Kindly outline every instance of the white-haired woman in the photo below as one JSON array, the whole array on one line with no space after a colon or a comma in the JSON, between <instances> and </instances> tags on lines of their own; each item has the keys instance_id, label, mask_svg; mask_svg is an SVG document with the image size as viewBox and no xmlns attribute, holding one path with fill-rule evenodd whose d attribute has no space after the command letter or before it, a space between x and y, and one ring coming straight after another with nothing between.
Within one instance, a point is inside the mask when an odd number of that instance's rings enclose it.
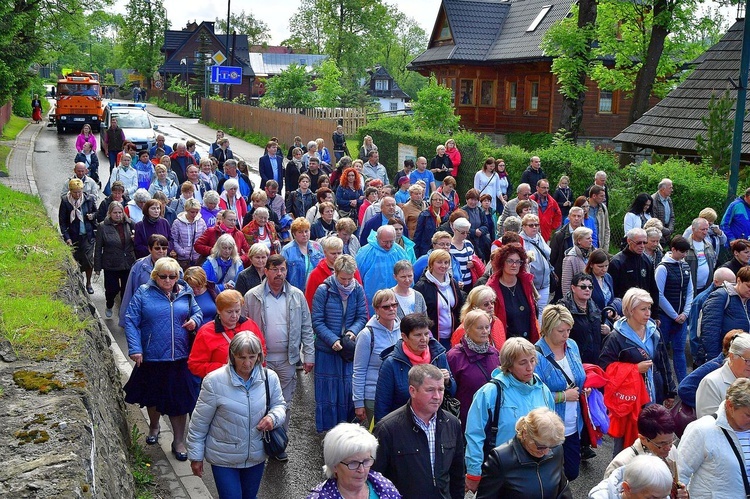
<instances>
[{"instance_id":1,"label":"white-haired woman","mask_svg":"<svg viewBox=\"0 0 750 499\"><path fill-rule=\"evenodd\" d=\"M535 256L529 259L528 271L533 275L533 283L539 295L537 302L538 318L541 318L541 312L549 301L554 270L550 261L551 250L540 233L540 220L538 216L534 214L525 214L522 219L522 230L519 234L523 242L523 245L528 254L532 254Z\"/></svg>"},{"instance_id":2,"label":"white-haired woman","mask_svg":"<svg viewBox=\"0 0 750 499\"><path fill-rule=\"evenodd\" d=\"M450 253L451 257L456 259L460 266L461 272L461 276L454 276L458 283L462 284L465 291L468 291L472 284L472 278L471 269L474 265L472 258L475 253L475 249L472 243L468 240L471 224L469 220L465 218L458 218L452 223L453 235L451 242Z\"/></svg>"},{"instance_id":3,"label":"white-haired woman","mask_svg":"<svg viewBox=\"0 0 750 499\"><path fill-rule=\"evenodd\" d=\"M401 495L396 489L392 482L379 473L371 470L378 443L377 439L365 429L359 425L350 423L340 423L326 434L323 444L324 460L325 464L323 468L327 480L314 487L307 499L359 498L400 499Z\"/></svg>"},{"instance_id":4,"label":"white-haired woman","mask_svg":"<svg viewBox=\"0 0 750 499\"><path fill-rule=\"evenodd\" d=\"M484 499L503 497L554 498L573 498L563 467L563 447L565 425L557 414L544 406L533 410L518 419L515 425L515 435L511 440L490 451L482 470L482 478L475 498Z\"/></svg>"},{"instance_id":5,"label":"white-haired woman","mask_svg":"<svg viewBox=\"0 0 750 499\"><path fill-rule=\"evenodd\" d=\"M248 210L246 201L241 195L239 187L239 182L232 178L228 178L223 185L224 190L220 195L220 200L219 205L222 210L230 210L236 213L238 221L243 219Z\"/></svg>"},{"instance_id":6,"label":"white-haired woman","mask_svg":"<svg viewBox=\"0 0 750 499\"><path fill-rule=\"evenodd\" d=\"M185 211L179 213L171 228L171 232L174 256L178 261L183 269L196 265L200 256L194 247L195 243L206 230L206 225L201 216L201 204L195 199L190 198L185 203Z\"/></svg>"},{"instance_id":7,"label":"white-haired woman","mask_svg":"<svg viewBox=\"0 0 750 499\"><path fill-rule=\"evenodd\" d=\"M617 469L607 478L589 491L588 499L632 499L656 497L660 498L669 497L673 487L673 479L667 464L660 458L654 455L638 455L630 463ZM683 498L689 497L684 489L678 491L677 498Z\"/></svg>"},{"instance_id":8,"label":"white-haired woman","mask_svg":"<svg viewBox=\"0 0 750 499\"><path fill-rule=\"evenodd\" d=\"M234 336L229 345L229 362L224 367L211 372L204 378L199 398L191 417L188 436L191 468L194 475L202 477L204 460L211 464L213 476L220 498L255 499L263 474L267 456L264 450L262 433L283 424L286 416L285 410L286 406L278 377L274 371L263 367L264 357L261 342L255 334L249 331L241 331Z\"/></svg>"},{"instance_id":9,"label":"white-haired woman","mask_svg":"<svg viewBox=\"0 0 750 499\"><path fill-rule=\"evenodd\" d=\"M750 367L746 359L750 359L750 333L740 333L732 339L727 356L722 367L706 375L700 382L697 389L695 409L698 417L714 414L720 405L725 399L728 386L738 378L750 378Z\"/></svg>"},{"instance_id":10,"label":"white-haired woman","mask_svg":"<svg viewBox=\"0 0 750 499\"><path fill-rule=\"evenodd\" d=\"M228 234L223 234L218 239L212 248L211 253L202 266L206 274L208 280L216 284L216 289L219 293L225 289L233 289L237 278L244 268L242 261L238 254L236 243L233 237Z\"/></svg>"},{"instance_id":11,"label":"white-haired woman","mask_svg":"<svg viewBox=\"0 0 750 499\"><path fill-rule=\"evenodd\" d=\"M563 294L567 293L570 288L572 277L577 274L585 271L590 253L595 249L593 246L593 231L586 227L578 227L573 232L572 236L573 242L573 246L565 252L562 264L561 287Z\"/></svg>"},{"instance_id":12,"label":"white-haired woman","mask_svg":"<svg viewBox=\"0 0 750 499\"><path fill-rule=\"evenodd\" d=\"M311 309L311 320L315 338L315 356L317 368L315 377L316 421L317 432L327 431L342 421L351 421L354 416L354 407L352 399L352 365L356 336L364 327L367 321L367 306L363 289L354 276L357 269L355 259L348 255L341 255L335 260L333 275L325 279L315 292Z\"/></svg>"}]
</instances>

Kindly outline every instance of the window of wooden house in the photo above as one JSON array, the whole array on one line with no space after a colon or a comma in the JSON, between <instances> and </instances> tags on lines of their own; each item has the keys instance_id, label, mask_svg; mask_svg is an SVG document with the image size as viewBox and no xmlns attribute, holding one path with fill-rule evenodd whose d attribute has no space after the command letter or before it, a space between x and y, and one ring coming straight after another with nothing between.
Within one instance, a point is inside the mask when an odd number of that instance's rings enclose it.
<instances>
[{"instance_id":1,"label":"window of wooden house","mask_svg":"<svg viewBox=\"0 0 750 499\"><path fill-rule=\"evenodd\" d=\"M493 106L495 101L495 92L494 81L489 80L485 80L481 82L480 93L480 105L485 106Z\"/></svg>"},{"instance_id":2,"label":"window of wooden house","mask_svg":"<svg viewBox=\"0 0 750 499\"><path fill-rule=\"evenodd\" d=\"M598 113L613 113L613 92L608 90L600 90L599 94L599 98Z\"/></svg>"},{"instance_id":3,"label":"window of wooden house","mask_svg":"<svg viewBox=\"0 0 750 499\"><path fill-rule=\"evenodd\" d=\"M474 105L475 101L474 90L474 81L470 80L462 79L460 83L460 105Z\"/></svg>"},{"instance_id":4,"label":"window of wooden house","mask_svg":"<svg viewBox=\"0 0 750 499\"><path fill-rule=\"evenodd\" d=\"M398 111L398 103L394 102L390 102L389 107L390 105L389 110L393 112L394 111Z\"/></svg>"},{"instance_id":5,"label":"window of wooden house","mask_svg":"<svg viewBox=\"0 0 750 499\"><path fill-rule=\"evenodd\" d=\"M536 17L529 26L526 31L528 32L532 32L536 29L546 16L551 9L553 5L544 5L541 10Z\"/></svg>"},{"instance_id":6,"label":"window of wooden house","mask_svg":"<svg viewBox=\"0 0 750 499\"><path fill-rule=\"evenodd\" d=\"M441 12L442 18L442 23L436 39L436 41L448 41L452 40L452 35L448 21L447 16Z\"/></svg>"},{"instance_id":7,"label":"window of wooden house","mask_svg":"<svg viewBox=\"0 0 750 499\"><path fill-rule=\"evenodd\" d=\"M389 89L389 81L386 79L376 79L375 82L375 90L378 91L388 91Z\"/></svg>"},{"instance_id":8,"label":"window of wooden house","mask_svg":"<svg viewBox=\"0 0 750 499\"><path fill-rule=\"evenodd\" d=\"M527 99L527 111L534 112L538 111L539 105L539 81L531 81L527 83L528 96Z\"/></svg>"},{"instance_id":9,"label":"window of wooden house","mask_svg":"<svg viewBox=\"0 0 750 499\"><path fill-rule=\"evenodd\" d=\"M517 110L517 93L518 87L517 82L507 82L506 87L507 85L506 94L507 95L506 102L506 109L511 110Z\"/></svg>"}]
</instances>

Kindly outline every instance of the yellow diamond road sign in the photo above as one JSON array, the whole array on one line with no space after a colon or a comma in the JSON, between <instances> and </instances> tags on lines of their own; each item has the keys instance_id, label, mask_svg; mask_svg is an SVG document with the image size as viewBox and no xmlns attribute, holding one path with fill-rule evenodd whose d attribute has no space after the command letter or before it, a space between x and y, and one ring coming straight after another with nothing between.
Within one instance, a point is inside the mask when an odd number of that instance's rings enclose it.
<instances>
[{"instance_id":1,"label":"yellow diamond road sign","mask_svg":"<svg viewBox=\"0 0 750 499\"><path fill-rule=\"evenodd\" d=\"M212 59L217 63L215 64L221 65L225 60L226 62L226 57L221 51L217 51L212 57Z\"/></svg>"}]
</instances>

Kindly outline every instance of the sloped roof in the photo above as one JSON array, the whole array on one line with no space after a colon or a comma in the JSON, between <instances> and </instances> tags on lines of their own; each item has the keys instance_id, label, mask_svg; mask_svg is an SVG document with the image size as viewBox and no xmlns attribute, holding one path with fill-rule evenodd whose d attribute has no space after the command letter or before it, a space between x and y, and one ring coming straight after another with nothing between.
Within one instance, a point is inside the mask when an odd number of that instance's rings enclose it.
<instances>
[{"instance_id":1,"label":"sloped roof","mask_svg":"<svg viewBox=\"0 0 750 499\"><path fill-rule=\"evenodd\" d=\"M399 98L409 100L412 98L403 91L387 70L379 65L369 71L370 75L370 81L369 88L367 93L375 97L386 98ZM377 79L386 79L390 81L389 90L375 90L373 81Z\"/></svg>"},{"instance_id":2,"label":"sloped roof","mask_svg":"<svg viewBox=\"0 0 750 499\"><path fill-rule=\"evenodd\" d=\"M199 31L204 30L211 40L212 50L221 50L225 56L229 55L226 46L226 34L217 34L213 32L213 22L203 22L192 31L187 29L179 30L166 30L162 50L166 55L165 63L160 67L160 71L170 73L181 73L185 72L185 66L180 64L181 57L177 56L181 49L197 36ZM234 65L242 68L244 76L252 76L253 72L249 62L248 41L247 35L237 34L234 43ZM191 57L187 59L187 70L192 74L195 70L195 64ZM231 47L232 41L230 34L229 41ZM231 63L227 59L226 66Z\"/></svg>"},{"instance_id":3,"label":"sloped roof","mask_svg":"<svg viewBox=\"0 0 750 499\"><path fill-rule=\"evenodd\" d=\"M291 54L269 53L249 53L248 61L254 73L258 76L269 76L276 75L287 69L291 64L295 63L299 65L304 65L308 71L312 71L314 66L324 61L328 56L324 55L306 54Z\"/></svg>"},{"instance_id":4,"label":"sloped roof","mask_svg":"<svg viewBox=\"0 0 750 499\"><path fill-rule=\"evenodd\" d=\"M708 105L713 94L720 96L728 89L731 99L736 99L738 93L727 80L732 77L736 82L739 72L744 20L740 20L734 24L719 42L704 53L700 63L689 77L640 118L615 137L614 141L632 143L642 147L687 151L696 151L695 137L707 130L700 119L708 114ZM743 155L750 153L750 114L745 117L742 151ZM735 112L734 107L728 118L734 121Z\"/></svg>"},{"instance_id":5,"label":"sloped roof","mask_svg":"<svg viewBox=\"0 0 750 499\"><path fill-rule=\"evenodd\" d=\"M444 44L430 43L427 50L415 58L409 66L416 67L427 64L469 62L501 63L519 60L539 59L545 57L540 47L543 35L553 23L567 16L574 0L442 0L441 12L445 12L453 37L453 44ZM551 6L537 27L531 31L526 31L545 6ZM433 33L438 32L440 28L436 24L442 19L439 13Z\"/></svg>"}]
</instances>

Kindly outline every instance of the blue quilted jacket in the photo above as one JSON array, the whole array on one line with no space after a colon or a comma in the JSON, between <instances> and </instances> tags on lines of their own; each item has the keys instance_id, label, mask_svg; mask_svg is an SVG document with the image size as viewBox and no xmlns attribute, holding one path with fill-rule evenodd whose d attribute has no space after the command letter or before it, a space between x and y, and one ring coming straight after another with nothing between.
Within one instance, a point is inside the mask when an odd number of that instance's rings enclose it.
<instances>
[{"instance_id":1,"label":"blue quilted jacket","mask_svg":"<svg viewBox=\"0 0 750 499\"><path fill-rule=\"evenodd\" d=\"M315 292L311 311L313 332L315 333L315 348L326 353L333 353L331 347L341 336L341 331L351 331L356 335L363 329L368 320L367 307L363 287L355 282L355 288L351 293L347 301L347 306L345 312L335 281L335 276L329 276Z\"/></svg>"}]
</instances>

